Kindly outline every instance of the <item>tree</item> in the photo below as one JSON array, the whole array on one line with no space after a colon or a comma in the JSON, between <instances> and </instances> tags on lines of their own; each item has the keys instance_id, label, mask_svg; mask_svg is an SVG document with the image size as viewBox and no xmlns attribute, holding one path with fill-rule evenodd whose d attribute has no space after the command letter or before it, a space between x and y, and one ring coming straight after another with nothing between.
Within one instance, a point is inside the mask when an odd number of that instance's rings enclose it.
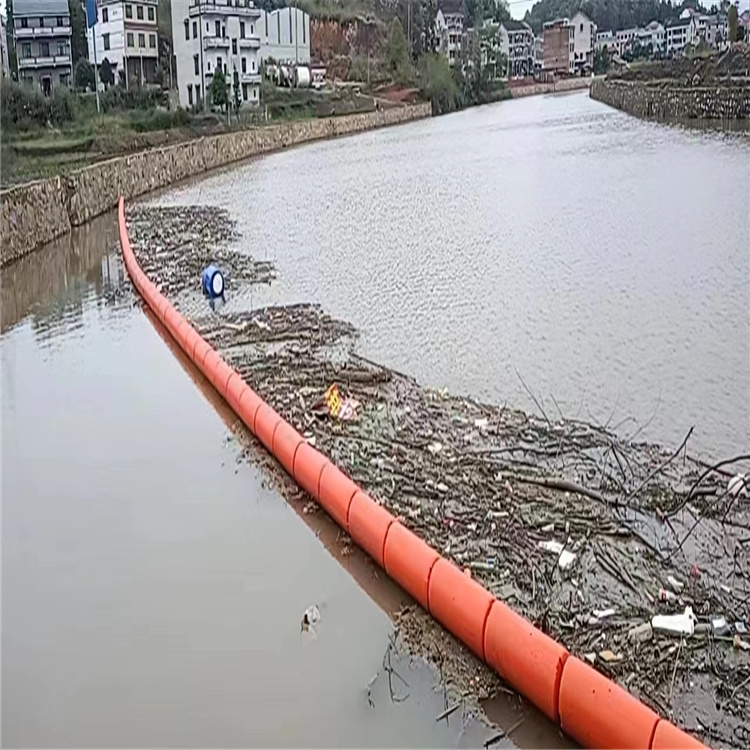
<instances>
[{"instance_id":1,"label":"tree","mask_svg":"<svg viewBox=\"0 0 750 750\"><path fill-rule=\"evenodd\" d=\"M603 74L608 71L610 63L608 47L602 45L601 49L597 49L594 53L593 66L594 74L599 75Z\"/></svg>"},{"instance_id":2,"label":"tree","mask_svg":"<svg viewBox=\"0 0 750 750\"><path fill-rule=\"evenodd\" d=\"M71 44L72 62L75 65L79 59L88 59L88 46L86 32L87 26L85 10L80 0L68 0L70 17L71 31Z\"/></svg>"},{"instance_id":3,"label":"tree","mask_svg":"<svg viewBox=\"0 0 750 750\"><path fill-rule=\"evenodd\" d=\"M241 97L240 84L239 74L235 67L233 74L233 105L235 112L239 112L241 105L242 101Z\"/></svg>"},{"instance_id":4,"label":"tree","mask_svg":"<svg viewBox=\"0 0 750 750\"><path fill-rule=\"evenodd\" d=\"M733 43L739 40L738 29L739 28L738 21L738 11L736 5L731 5L727 14L729 31L728 29L730 43Z\"/></svg>"},{"instance_id":5,"label":"tree","mask_svg":"<svg viewBox=\"0 0 750 750\"><path fill-rule=\"evenodd\" d=\"M212 104L223 110L229 106L229 97L227 87L226 78L222 70L216 69L213 76L210 88Z\"/></svg>"},{"instance_id":6,"label":"tree","mask_svg":"<svg viewBox=\"0 0 750 750\"><path fill-rule=\"evenodd\" d=\"M409 70L409 55L407 42L401 22L398 18L394 18L390 26L388 39L386 45L386 59L389 72L394 80L399 80L403 81L408 76Z\"/></svg>"},{"instance_id":7,"label":"tree","mask_svg":"<svg viewBox=\"0 0 750 750\"><path fill-rule=\"evenodd\" d=\"M453 111L460 108L463 104L461 94L445 57L439 54L427 53L421 57L419 62L420 82L420 88L423 95L431 101L433 114L441 114Z\"/></svg>"},{"instance_id":8,"label":"tree","mask_svg":"<svg viewBox=\"0 0 750 750\"><path fill-rule=\"evenodd\" d=\"M106 88L114 84L115 80L114 72L110 62L106 56L102 61L99 67L99 78Z\"/></svg>"},{"instance_id":9,"label":"tree","mask_svg":"<svg viewBox=\"0 0 750 750\"><path fill-rule=\"evenodd\" d=\"M96 84L95 74L93 66L85 58L78 61L75 67L74 82L76 89L80 91L93 90Z\"/></svg>"}]
</instances>

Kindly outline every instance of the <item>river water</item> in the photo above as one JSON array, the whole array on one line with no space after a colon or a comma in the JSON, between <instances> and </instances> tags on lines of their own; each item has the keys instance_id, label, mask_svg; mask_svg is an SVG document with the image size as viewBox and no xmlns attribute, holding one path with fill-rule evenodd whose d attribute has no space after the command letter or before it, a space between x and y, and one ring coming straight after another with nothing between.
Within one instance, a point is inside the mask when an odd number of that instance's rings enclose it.
<instances>
[{"instance_id":1,"label":"river water","mask_svg":"<svg viewBox=\"0 0 750 750\"><path fill-rule=\"evenodd\" d=\"M382 663L400 596L358 553L342 558L335 527L322 516L306 516L267 485L259 467L241 460L230 430L232 415L190 365L176 356L135 301L124 278L112 215L5 269L2 275L2 743L7 746L478 745L489 735L481 720L434 721L445 705L433 672L419 663L397 663L410 685L406 702L392 701L382 675L373 685L370 707L365 687ZM749 148L743 141L642 123L577 95L527 99L280 153L189 183L157 197L158 202L200 202L228 206L240 223L242 249L277 262L279 281L254 293L253 303L312 299L360 327L362 352L432 383L501 403L529 404L516 370L551 410L552 394L564 412L653 418L644 434L674 442L694 422L699 448L720 455L748 441ZM535 714L506 703L485 708L506 729L527 716L512 738L522 747L560 745L558 732ZM323 612L316 637L300 634L300 614L313 602Z\"/></svg>"},{"instance_id":2,"label":"river water","mask_svg":"<svg viewBox=\"0 0 750 750\"><path fill-rule=\"evenodd\" d=\"M2 739L3 747L97 747L406 746L473 747L497 732L482 719L458 712L437 724L447 702L435 672L423 663L391 654L391 664L409 684L396 683L393 700L382 665L393 629L390 617L403 603L403 594L358 551L344 556L338 528L323 514L303 515L303 502L288 505L253 462L239 461L240 449L231 433L235 415L137 304L124 277L114 216L109 215L7 268L2 275ZM526 705L508 697L485 706L488 713L522 747L563 746L557 730ZM314 603L322 614L315 633L301 633L301 614Z\"/></svg>"},{"instance_id":3,"label":"river water","mask_svg":"<svg viewBox=\"0 0 750 750\"><path fill-rule=\"evenodd\" d=\"M529 98L466 110L457 114L278 153L168 191L158 201L213 204L227 207L239 222L245 251L276 261L280 280L252 303L319 300L329 312L359 327L363 354L415 376L419 381L490 401L536 409L521 381L534 393L550 419L564 413L605 424L676 446L694 424L693 451L723 458L750 444L750 140L746 136L697 131L642 121L596 102L583 93Z\"/></svg>"}]
</instances>

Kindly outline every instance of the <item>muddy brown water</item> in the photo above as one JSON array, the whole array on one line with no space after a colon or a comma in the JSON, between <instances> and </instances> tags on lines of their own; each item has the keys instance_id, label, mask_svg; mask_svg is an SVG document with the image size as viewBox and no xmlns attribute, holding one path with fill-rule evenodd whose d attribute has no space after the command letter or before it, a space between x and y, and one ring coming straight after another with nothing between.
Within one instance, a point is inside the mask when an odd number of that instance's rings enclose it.
<instances>
[{"instance_id":1,"label":"muddy brown water","mask_svg":"<svg viewBox=\"0 0 750 750\"><path fill-rule=\"evenodd\" d=\"M558 418L555 400L565 415L616 426L626 437L635 433L675 448L693 424L692 451L717 459L743 452L750 440L750 141L744 136L641 121L579 93L530 97L274 154L164 192L157 202L218 205L239 221L242 250L277 264L278 283L254 293L252 302L320 301L329 314L352 323L361 333L361 353L429 384L486 401L536 410L517 375L536 393L550 417Z\"/></svg>"},{"instance_id":2,"label":"muddy brown water","mask_svg":"<svg viewBox=\"0 0 750 750\"><path fill-rule=\"evenodd\" d=\"M114 216L107 216L4 271L2 279L2 738L3 746L246 746L250 745L479 746L498 731L467 711L436 723L447 702L435 671L420 660L394 653L392 664L409 685L394 684L394 699L382 672L372 686L370 706L366 686L381 667L393 630L389 616L405 601L399 589L377 573L363 554L342 555L336 527L323 514L303 515L301 507L286 503L257 466L238 459L239 448L230 431L234 415L202 378L163 338L164 332L134 303L120 258ZM568 746L556 728L519 700L503 696L483 707L490 718L513 733L498 747ZM300 632L301 613L314 602L323 614L314 634Z\"/></svg>"}]
</instances>

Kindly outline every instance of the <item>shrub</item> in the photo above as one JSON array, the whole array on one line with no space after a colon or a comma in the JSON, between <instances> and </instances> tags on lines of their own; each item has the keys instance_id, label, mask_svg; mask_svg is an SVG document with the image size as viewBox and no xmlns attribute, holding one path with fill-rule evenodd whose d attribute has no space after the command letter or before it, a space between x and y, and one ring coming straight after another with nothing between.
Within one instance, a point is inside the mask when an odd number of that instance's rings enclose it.
<instances>
[{"instance_id":1,"label":"shrub","mask_svg":"<svg viewBox=\"0 0 750 750\"><path fill-rule=\"evenodd\" d=\"M74 103L74 97L67 88L68 87L60 86L54 89L52 97L50 101L50 109L49 118L53 125L60 126L72 122L76 119L76 115Z\"/></svg>"},{"instance_id":2,"label":"shrub","mask_svg":"<svg viewBox=\"0 0 750 750\"><path fill-rule=\"evenodd\" d=\"M358 55L352 59L347 77L348 81L367 82L368 80L368 64L367 57L363 55Z\"/></svg>"},{"instance_id":3,"label":"shrub","mask_svg":"<svg viewBox=\"0 0 750 750\"><path fill-rule=\"evenodd\" d=\"M79 91L94 90L95 84L95 75L93 66L89 62L89 61L83 58L76 63L74 78L75 86Z\"/></svg>"},{"instance_id":4,"label":"shrub","mask_svg":"<svg viewBox=\"0 0 750 750\"><path fill-rule=\"evenodd\" d=\"M3 130L25 130L44 127L50 119L50 103L37 88L20 84L4 79L0 89L0 100L1 122Z\"/></svg>"}]
</instances>

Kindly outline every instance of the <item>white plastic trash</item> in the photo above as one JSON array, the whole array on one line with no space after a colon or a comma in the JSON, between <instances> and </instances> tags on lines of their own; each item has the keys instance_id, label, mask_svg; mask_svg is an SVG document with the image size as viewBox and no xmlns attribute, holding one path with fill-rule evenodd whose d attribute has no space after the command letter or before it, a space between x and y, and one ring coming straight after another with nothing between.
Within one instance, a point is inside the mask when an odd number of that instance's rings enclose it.
<instances>
[{"instance_id":1,"label":"white plastic trash","mask_svg":"<svg viewBox=\"0 0 750 750\"><path fill-rule=\"evenodd\" d=\"M692 607L687 606L683 614L667 615L657 615L653 616L651 623L653 630L679 635L685 635L692 636L695 630L696 618L693 613Z\"/></svg>"}]
</instances>

